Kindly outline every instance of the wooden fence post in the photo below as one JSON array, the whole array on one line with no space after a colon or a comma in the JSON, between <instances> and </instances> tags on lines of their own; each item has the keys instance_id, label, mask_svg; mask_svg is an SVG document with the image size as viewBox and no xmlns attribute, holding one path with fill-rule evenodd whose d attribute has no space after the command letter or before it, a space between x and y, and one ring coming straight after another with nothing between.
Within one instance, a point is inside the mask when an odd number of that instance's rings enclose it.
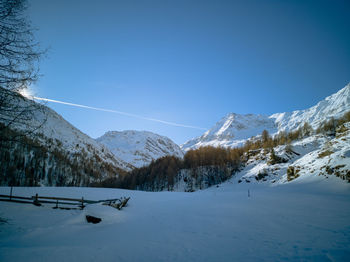
<instances>
[{"instance_id":1,"label":"wooden fence post","mask_svg":"<svg viewBox=\"0 0 350 262\"><path fill-rule=\"evenodd\" d=\"M81 208L84 209L84 198L82 196L81 204Z\"/></svg>"},{"instance_id":2,"label":"wooden fence post","mask_svg":"<svg viewBox=\"0 0 350 262\"><path fill-rule=\"evenodd\" d=\"M10 194L10 200L12 200L12 195L13 187L11 185Z\"/></svg>"},{"instance_id":3,"label":"wooden fence post","mask_svg":"<svg viewBox=\"0 0 350 262\"><path fill-rule=\"evenodd\" d=\"M37 206L41 206L40 202L38 200L38 193L36 193L33 203L33 204Z\"/></svg>"}]
</instances>

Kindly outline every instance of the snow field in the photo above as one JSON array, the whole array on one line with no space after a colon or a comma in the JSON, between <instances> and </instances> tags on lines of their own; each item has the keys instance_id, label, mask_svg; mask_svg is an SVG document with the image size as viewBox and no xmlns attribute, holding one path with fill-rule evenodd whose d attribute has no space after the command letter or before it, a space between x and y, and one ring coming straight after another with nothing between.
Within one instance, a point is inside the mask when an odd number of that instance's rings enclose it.
<instances>
[{"instance_id":1,"label":"snow field","mask_svg":"<svg viewBox=\"0 0 350 262\"><path fill-rule=\"evenodd\" d=\"M350 186L337 178L332 176L326 181L314 176L288 184L275 186L256 184L237 184L229 181L217 187L191 193L167 192L143 192L114 189L82 188L14 188L14 194L30 196L35 194L57 196L73 197L97 200L125 196L131 196L128 206L119 211L111 207L96 204L87 206L85 210L56 210L47 205L40 207L28 204L0 202L0 217L8 221L0 224L0 261L194 261L348 261L350 257ZM90 224L85 221L85 214L99 216L104 220L99 224ZM8 193L10 188L4 187L0 189L1 194ZM246 194L249 188L251 197Z\"/></svg>"}]
</instances>

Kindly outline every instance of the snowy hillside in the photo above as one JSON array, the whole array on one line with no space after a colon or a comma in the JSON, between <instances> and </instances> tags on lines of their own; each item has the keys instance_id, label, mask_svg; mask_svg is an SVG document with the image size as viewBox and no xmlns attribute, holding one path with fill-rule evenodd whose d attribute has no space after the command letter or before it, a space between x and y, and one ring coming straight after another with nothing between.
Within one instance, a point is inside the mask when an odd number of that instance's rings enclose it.
<instances>
[{"instance_id":1,"label":"snowy hillside","mask_svg":"<svg viewBox=\"0 0 350 262\"><path fill-rule=\"evenodd\" d=\"M270 116L270 118L274 120L278 128L278 131L290 131L300 127L303 123L307 122L315 129L324 121L329 119L333 117L338 118L342 116L346 112L350 110L350 83L348 85L336 93L328 97L321 101L316 105L308 109L304 110L300 110L294 111L290 113L277 113Z\"/></svg>"},{"instance_id":2,"label":"snowy hillside","mask_svg":"<svg viewBox=\"0 0 350 262\"><path fill-rule=\"evenodd\" d=\"M126 162L135 167L141 167L148 164L153 160L169 155L179 157L183 157L183 153L179 146L168 138L151 132L143 131L137 131L130 130L126 131L110 131L95 140L104 145L118 158Z\"/></svg>"},{"instance_id":3,"label":"snowy hillside","mask_svg":"<svg viewBox=\"0 0 350 262\"><path fill-rule=\"evenodd\" d=\"M350 182L350 121L340 129L336 137L321 135L315 135L293 142L290 148L285 145L279 146L275 148L275 154L283 160L279 163L271 163L271 153L265 153L263 149L246 154L247 160L246 166L230 180L235 183L265 183L282 184L293 181L297 182L306 179L313 179L317 178L325 181L331 177L338 177L346 181Z\"/></svg>"},{"instance_id":4,"label":"snowy hillside","mask_svg":"<svg viewBox=\"0 0 350 262\"><path fill-rule=\"evenodd\" d=\"M34 133L32 136L39 140L48 147L57 146L62 150L70 154L78 153L85 151L88 157L92 157L94 155L98 155L103 160L112 164L114 164L121 168L127 168L129 165L120 159L115 158L107 148L97 142L93 139L76 128L53 110L43 105L37 103L22 96L21 103L30 107L31 104L35 104L39 107L32 113L34 113L29 120L11 127L13 129L20 131L25 131L31 126L40 126Z\"/></svg>"},{"instance_id":5,"label":"snowy hillside","mask_svg":"<svg viewBox=\"0 0 350 262\"><path fill-rule=\"evenodd\" d=\"M185 151L203 146L215 146L234 147L242 145L246 140L253 136L259 135L265 128L271 135L280 131L291 131L301 126L306 122L310 124L315 129L323 122L332 117L337 118L341 116L346 112L350 110L350 83L348 85L336 93L328 97L321 101L316 105L308 109L295 111L288 113L277 113L270 116L256 115L249 114L245 115L241 115L232 113L228 115L215 124L215 126L203 134L201 137L195 138L184 143L181 147Z\"/></svg>"},{"instance_id":6,"label":"snowy hillside","mask_svg":"<svg viewBox=\"0 0 350 262\"><path fill-rule=\"evenodd\" d=\"M17 177L16 182L22 185L27 184L58 185L86 185L90 182L98 178L103 178L117 175L116 169L127 169L131 167L129 164L116 157L104 146L100 144L73 126L54 111L44 105L40 104L16 94L13 101L14 104L23 108L34 108L33 112L29 113L27 118L23 118L22 122L14 123L5 135L11 137L18 136L22 141L7 141L1 152L1 175L7 174L5 178L1 182L6 184L10 176ZM32 127L39 127L30 134L22 135L28 131ZM11 170L13 165L23 168L24 172L17 168L17 170ZM30 173L32 178L27 182ZM10 120L12 115L7 115ZM3 116L2 120L6 123Z\"/></svg>"}]
</instances>

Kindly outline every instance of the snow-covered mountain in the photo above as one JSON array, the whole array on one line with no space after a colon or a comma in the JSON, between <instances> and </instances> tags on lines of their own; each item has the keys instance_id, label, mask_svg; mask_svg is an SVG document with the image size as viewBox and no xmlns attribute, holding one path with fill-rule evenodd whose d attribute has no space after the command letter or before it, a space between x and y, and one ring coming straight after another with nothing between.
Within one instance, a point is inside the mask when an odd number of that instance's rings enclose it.
<instances>
[{"instance_id":1,"label":"snow-covered mountain","mask_svg":"<svg viewBox=\"0 0 350 262\"><path fill-rule=\"evenodd\" d=\"M295 130L306 122L308 123L315 129L323 122L333 117L336 118L340 117L345 113L350 110L350 84L349 84L334 94L317 103L317 105L305 110L299 110L287 113L277 113L270 116L271 119L273 119L279 131L288 131Z\"/></svg>"},{"instance_id":2,"label":"snow-covered mountain","mask_svg":"<svg viewBox=\"0 0 350 262\"><path fill-rule=\"evenodd\" d=\"M272 133L276 132L277 130L276 126L273 120L267 116L261 115L248 114L244 115L232 113L230 113L214 125L211 129L207 131L201 136L188 141L181 146L183 150L188 151L186 150L198 148L202 146L212 146L216 147L220 146L227 147L235 147L240 146L249 138L258 134L260 134L265 129Z\"/></svg>"},{"instance_id":3,"label":"snow-covered mountain","mask_svg":"<svg viewBox=\"0 0 350 262\"><path fill-rule=\"evenodd\" d=\"M141 167L148 164L153 160L169 155L180 157L183 157L183 153L179 146L167 137L146 131L140 131L129 130L125 131L109 131L102 136L96 139L96 141L104 145L118 158L126 162L135 167Z\"/></svg>"},{"instance_id":4,"label":"snow-covered mountain","mask_svg":"<svg viewBox=\"0 0 350 262\"><path fill-rule=\"evenodd\" d=\"M224 117L209 130L199 137L192 139L181 145L181 148L186 151L190 149L194 149L203 146L214 146L233 147L242 145L246 140L253 136L259 135L265 128L271 135L281 131L289 131L294 130L301 126L306 122L310 124L315 129L323 122L332 117L336 118L340 117L346 112L350 110L350 84L349 84L343 88L343 89L319 102L317 105L305 110L301 110L285 113L277 113L270 116L249 114L243 115L231 113Z\"/></svg>"},{"instance_id":5,"label":"snow-covered mountain","mask_svg":"<svg viewBox=\"0 0 350 262\"><path fill-rule=\"evenodd\" d=\"M128 163L116 157L103 145L97 142L76 128L51 109L41 104L35 102L20 95L12 95L14 105L20 108L29 108L34 109L28 115L20 121L13 123L3 136L9 136L3 143L3 147L0 153L1 170L7 174L7 178L1 179L3 184L9 176L9 170L13 165L23 167L25 172L18 168L12 172L14 177L22 177L15 182L19 184L29 184L25 182L29 173L33 173L34 180L34 184L53 185L87 185L95 180L117 175L119 169L127 170L133 168ZM9 119L14 118L10 114L2 115L0 123L7 125ZM38 127L29 132L30 127ZM15 140L11 138L19 137Z\"/></svg>"},{"instance_id":6,"label":"snow-covered mountain","mask_svg":"<svg viewBox=\"0 0 350 262\"><path fill-rule=\"evenodd\" d=\"M35 133L39 139L41 139L43 143L47 143L47 138L53 140L53 144L58 143L61 149L71 154L86 152L87 156L90 157L99 156L102 160L117 166L122 169L126 169L131 166L126 162L113 155L107 148L90 137L72 125L56 112L45 105L40 105L41 110L36 110L35 114L28 125L35 126L39 126L42 121L43 124ZM32 101L28 100L27 103L35 103Z\"/></svg>"}]
</instances>

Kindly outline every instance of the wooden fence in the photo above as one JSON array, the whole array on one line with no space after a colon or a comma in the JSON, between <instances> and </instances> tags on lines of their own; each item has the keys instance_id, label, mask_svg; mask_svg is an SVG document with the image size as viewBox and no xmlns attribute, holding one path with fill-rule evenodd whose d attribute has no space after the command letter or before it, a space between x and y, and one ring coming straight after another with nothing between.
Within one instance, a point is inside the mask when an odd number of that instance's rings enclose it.
<instances>
[{"instance_id":1,"label":"wooden fence","mask_svg":"<svg viewBox=\"0 0 350 262\"><path fill-rule=\"evenodd\" d=\"M29 197L18 196L12 195L12 187L9 195L4 195L0 194L0 201L7 201L11 202L22 203L33 204L37 206L41 206L44 203L56 205L52 208L69 209L75 209L79 208L82 209L88 204L93 204L100 203L114 207L120 210L121 208L126 206L128 201L130 198L123 197L121 198L102 200L88 200L83 197L81 199L73 198L58 197L46 196L39 196L37 193L35 196ZM66 207L67 206L74 206L76 207Z\"/></svg>"}]
</instances>

